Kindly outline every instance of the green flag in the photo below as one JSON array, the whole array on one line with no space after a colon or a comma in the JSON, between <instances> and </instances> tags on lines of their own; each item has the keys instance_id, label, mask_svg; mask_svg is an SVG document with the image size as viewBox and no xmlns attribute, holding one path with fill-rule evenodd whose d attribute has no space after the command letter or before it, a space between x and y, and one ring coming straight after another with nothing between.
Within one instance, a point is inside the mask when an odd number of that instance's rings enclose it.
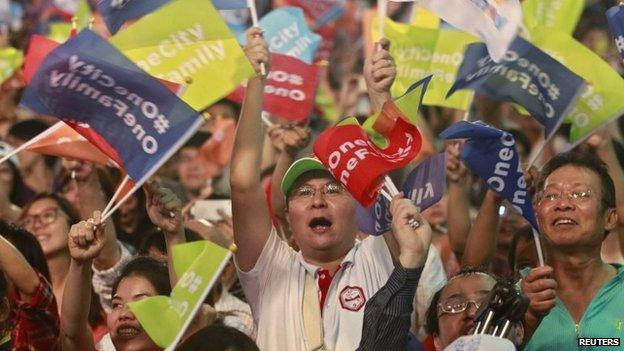
<instances>
[{"instance_id":1,"label":"green flag","mask_svg":"<svg viewBox=\"0 0 624 351\"><path fill-rule=\"evenodd\" d=\"M413 84L400 96L393 101L401 113L406 117L408 121L414 125L417 125L418 112L421 104L431 82L433 77L429 76ZM366 132L377 147L384 148L388 145L387 139L372 127L379 118L390 118L383 109L379 112L374 114L366 119L362 127Z\"/></svg>"},{"instance_id":2,"label":"green flag","mask_svg":"<svg viewBox=\"0 0 624 351\"><path fill-rule=\"evenodd\" d=\"M568 34L572 34L577 24L583 10L585 4L585 0L523 0L522 7L525 26L529 29L539 26L554 30L561 31Z\"/></svg>"},{"instance_id":3,"label":"green flag","mask_svg":"<svg viewBox=\"0 0 624 351\"><path fill-rule=\"evenodd\" d=\"M22 52L17 49L10 47L0 49L0 84L9 78L14 72L17 68L21 66L24 57Z\"/></svg>"},{"instance_id":4,"label":"green flag","mask_svg":"<svg viewBox=\"0 0 624 351\"><path fill-rule=\"evenodd\" d=\"M181 98L196 110L201 110L225 96L254 74L254 70L234 36L213 6L211 1L201 0L176 0L143 17L131 26L111 37L110 42L138 65L150 74L163 79L188 86Z\"/></svg>"},{"instance_id":5,"label":"green flag","mask_svg":"<svg viewBox=\"0 0 624 351\"><path fill-rule=\"evenodd\" d=\"M570 35L547 28L538 27L531 30L532 42L560 62L587 81L587 86L566 118L565 122L571 123L571 129L568 141L574 146L581 142L599 128L624 113L624 81L612 67L589 49L574 39Z\"/></svg>"},{"instance_id":6,"label":"green flag","mask_svg":"<svg viewBox=\"0 0 624 351\"><path fill-rule=\"evenodd\" d=\"M171 349L176 346L182 336L209 292L216 282L220 274L232 255L230 251L208 241L198 241L174 246L172 250L173 263L176 274L180 278L172 291L171 296L154 296L127 304L152 340L161 347Z\"/></svg>"},{"instance_id":7,"label":"green flag","mask_svg":"<svg viewBox=\"0 0 624 351\"><path fill-rule=\"evenodd\" d=\"M457 72L463 60L465 47L478 39L468 34L455 30L418 27L397 23L387 19L385 27L385 35L391 42L390 51L397 66L397 77L391 89L392 96L398 96L407 90L413 83L433 74L433 76L423 100L423 104L467 110L471 104L474 93L470 90L458 91L447 99L446 95L455 80ZM379 36L377 28L373 25L373 40L378 40Z\"/></svg>"}]
</instances>

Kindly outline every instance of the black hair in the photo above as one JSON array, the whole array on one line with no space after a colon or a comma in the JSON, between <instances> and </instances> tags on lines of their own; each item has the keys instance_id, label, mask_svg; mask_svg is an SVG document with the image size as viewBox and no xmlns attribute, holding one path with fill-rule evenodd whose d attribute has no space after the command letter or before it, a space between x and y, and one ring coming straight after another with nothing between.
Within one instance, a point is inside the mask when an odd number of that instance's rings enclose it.
<instances>
[{"instance_id":1,"label":"black hair","mask_svg":"<svg viewBox=\"0 0 624 351\"><path fill-rule=\"evenodd\" d=\"M515 264L517 245L521 239L533 240L532 229L531 225L526 225L519 229L514 235L511 242L509 251L508 256L508 262L510 273L512 277L516 269Z\"/></svg>"},{"instance_id":2,"label":"black hair","mask_svg":"<svg viewBox=\"0 0 624 351\"><path fill-rule=\"evenodd\" d=\"M46 259L39 242L29 231L12 223L10 223L4 220L0 220L0 235L9 241L24 257L30 266L32 267L40 273L51 283L51 279Z\"/></svg>"},{"instance_id":3,"label":"black hair","mask_svg":"<svg viewBox=\"0 0 624 351\"><path fill-rule=\"evenodd\" d=\"M164 234L159 228L155 228L144 236L141 241L137 251L139 255L148 256L150 248L154 247L161 253L165 255L167 254L167 250L165 238ZM185 228L185 234L186 242L191 242L203 240L203 238L196 232L192 230Z\"/></svg>"},{"instance_id":4,"label":"black hair","mask_svg":"<svg viewBox=\"0 0 624 351\"><path fill-rule=\"evenodd\" d=\"M537 188L538 192L543 190L544 184L547 177L559 168L569 165L587 169L592 171L599 177L601 185L601 202L604 210L615 207L615 188L614 183L609 174L607 165L595 155L585 151L572 151L560 154L554 157L545 164L541 170L537 183Z\"/></svg>"},{"instance_id":5,"label":"black hair","mask_svg":"<svg viewBox=\"0 0 624 351\"><path fill-rule=\"evenodd\" d=\"M12 174L12 178L13 178L10 190L9 199L11 203L21 207L25 205L26 201L25 192L24 194L25 186L23 182L22 176L19 170L15 164L10 160L5 164L7 164Z\"/></svg>"},{"instance_id":6,"label":"black hair","mask_svg":"<svg viewBox=\"0 0 624 351\"><path fill-rule=\"evenodd\" d=\"M78 213L72 204L64 197L58 193L52 193L44 192L37 195L25 205L22 211L21 219L25 216L32 205L37 201L45 199L50 199L56 202L59 207L64 214L68 216L68 222L69 226L76 224L80 222L80 217Z\"/></svg>"},{"instance_id":7,"label":"black hair","mask_svg":"<svg viewBox=\"0 0 624 351\"><path fill-rule=\"evenodd\" d=\"M176 350L179 351L234 351L259 351L259 348L251 338L237 329L217 323L210 326L202 328L184 341Z\"/></svg>"},{"instance_id":8,"label":"black hair","mask_svg":"<svg viewBox=\"0 0 624 351\"><path fill-rule=\"evenodd\" d=\"M138 256L128 262L121 272L119 276L115 281L112 288L111 299L116 293L120 282L125 278L133 276L139 276L147 279L159 295L169 296L171 292L171 288L167 266L163 263L153 258L145 256Z\"/></svg>"},{"instance_id":9,"label":"black hair","mask_svg":"<svg viewBox=\"0 0 624 351\"><path fill-rule=\"evenodd\" d=\"M434 335L438 335L440 330L439 329L438 306L440 300L441 294L444 289L448 284L448 282L434 294L425 315L425 328L428 333ZM484 274L490 277L496 282L501 282L506 281L494 274L478 268L467 267L462 269L459 273L449 280L449 282L453 279L459 277L463 277L475 274Z\"/></svg>"},{"instance_id":10,"label":"black hair","mask_svg":"<svg viewBox=\"0 0 624 351\"><path fill-rule=\"evenodd\" d=\"M26 142L32 139L50 127L48 124L41 120L33 118L16 122L8 129L8 134L22 141ZM45 165L49 168L53 168L59 158L49 155L43 155L45 161Z\"/></svg>"},{"instance_id":11,"label":"black hair","mask_svg":"<svg viewBox=\"0 0 624 351\"><path fill-rule=\"evenodd\" d=\"M26 120L18 121L11 126L8 131L8 135L10 135L20 140L24 141L28 141L47 129L49 125L42 121L38 119L28 119Z\"/></svg>"}]
</instances>

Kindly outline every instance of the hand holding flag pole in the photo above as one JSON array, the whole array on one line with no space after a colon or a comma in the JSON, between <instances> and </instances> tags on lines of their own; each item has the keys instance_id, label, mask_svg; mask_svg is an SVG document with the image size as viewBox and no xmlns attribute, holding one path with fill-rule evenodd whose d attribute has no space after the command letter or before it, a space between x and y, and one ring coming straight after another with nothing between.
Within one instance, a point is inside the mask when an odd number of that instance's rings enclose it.
<instances>
[{"instance_id":1,"label":"hand holding flag pole","mask_svg":"<svg viewBox=\"0 0 624 351\"><path fill-rule=\"evenodd\" d=\"M250 10L252 21L253 27L259 27L258 20L257 10L256 5L254 0L247 0L248 2L248 6ZM263 63L260 64L261 75L265 76L267 74L265 64Z\"/></svg>"}]
</instances>

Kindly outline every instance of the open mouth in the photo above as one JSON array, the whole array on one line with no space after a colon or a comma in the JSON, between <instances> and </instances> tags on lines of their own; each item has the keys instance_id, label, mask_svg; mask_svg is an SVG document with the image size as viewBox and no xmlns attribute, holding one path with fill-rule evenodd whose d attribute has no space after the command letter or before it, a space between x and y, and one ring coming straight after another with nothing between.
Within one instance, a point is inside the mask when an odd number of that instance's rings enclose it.
<instances>
[{"instance_id":1,"label":"open mouth","mask_svg":"<svg viewBox=\"0 0 624 351\"><path fill-rule=\"evenodd\" d=\"M327 231L331 228L332 224L331 220L325 217L315 217L309 222L309 226L314 232L319 233L323 233Z\"/></svg>"},{"instance_id":2,"label":"open mouth","mask_svg":"<svg viewBox=\"0 0 624 351\"><path fill-rule=\"evenodd\" d=\"M556 227L559 226L566 226L579 224L577 222L570 218L556 218L552 223L552 225Z\"/></svg>"},{"instance_id":3,"label":"open mouth","mask_svg":"<svg viewBox=\"0 0 624 351\"><path fill-rule=\"evenodd\" d=\"M122 339L130 339L135 337L140 334L141 334L141 330L138 328L131 326L125 325L127 326L122 326L117 329L117 336Z\"/></svg>"}]
</instances>

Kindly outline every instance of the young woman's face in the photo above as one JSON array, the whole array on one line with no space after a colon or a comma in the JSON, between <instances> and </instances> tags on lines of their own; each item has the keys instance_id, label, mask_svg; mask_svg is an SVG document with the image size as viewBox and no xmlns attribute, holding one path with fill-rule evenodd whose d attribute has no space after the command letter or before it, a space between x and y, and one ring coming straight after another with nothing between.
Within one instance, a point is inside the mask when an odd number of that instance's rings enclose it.
<instances>
[{"instance_id":1,"label":"young woman's face","mask_svg":"<svg viewBox=\"0 0 624 351\"><path fill-rule=\"evenodd\" d=\"M122 279L118 286L115 294L112 299L112 309L107 318L107 323L110 333L112 341L117 351L144 351L161 350L149 337L138 321L128 307L126 303L137 301L147 297L158 295L154 286L145 278L141 276L133 275Z\"/></svg>"},{"instance_id":2,"label":"young woman's face","mask_svg":"<svg viewBox=\"0 0 624 351\"><path fill-rule=\"evenodd\" d=\"M45 198L36 201L30 206L25 214L20 221L20 225L32 233L37 239L41 245L43 252L46 257L67 249L67 239L70 226L68 217L60 208L58 204L55 200L49 198Z\"/></svg>"}]
</instances>

